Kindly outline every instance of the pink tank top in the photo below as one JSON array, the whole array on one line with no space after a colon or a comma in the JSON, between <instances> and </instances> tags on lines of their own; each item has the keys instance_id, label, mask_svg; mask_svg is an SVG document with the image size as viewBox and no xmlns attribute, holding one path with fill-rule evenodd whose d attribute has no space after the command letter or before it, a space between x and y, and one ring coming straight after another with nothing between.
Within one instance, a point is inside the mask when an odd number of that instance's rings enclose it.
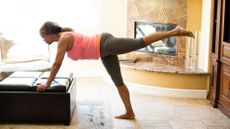
<instances>
[{"instance_id":1,"label":"pink tank top","mask_svg":"<svg viewBox=\"0 0 230 129\"><path fill-rule=\"evenodd\" d=\"M96 35L92 36L86 36L76 32L71 32L73 36L74 39L74 43L72 49L68 51L67 52L68 57L74 60L85 59L99 59L100 55L100 45L99 36Z\"/></svg>"}]
</instances>

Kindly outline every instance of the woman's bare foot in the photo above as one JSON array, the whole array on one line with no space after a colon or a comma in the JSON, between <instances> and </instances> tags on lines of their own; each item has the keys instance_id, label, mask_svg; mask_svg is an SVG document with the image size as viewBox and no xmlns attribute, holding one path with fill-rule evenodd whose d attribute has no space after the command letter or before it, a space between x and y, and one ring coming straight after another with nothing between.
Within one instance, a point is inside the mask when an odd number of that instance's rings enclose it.
<instances>
[{"instance_id":1,"label":"woman's bare foot","mask_svg":"<svg viewBox=\"0 0 230 129\"><path fill-rule=\"evenodd\" d=\"M126 114L128 113L121 115L115 117L115 118L120 119L134 119L135 117L135 115L133 114Z\"/></svg>"},{"instance_id":2,"label":"woman's bare foot","mask_svg":"<svg viewBox=\"0 0 230 129\"><path fill-rule=\"evenodd\" d=\"M176 36L187 36L195 38L194 37L194 36L192 32L188 30L187 30L182 27L178 25L173 31L176 33Z\"/></svg>"}]
</instances>

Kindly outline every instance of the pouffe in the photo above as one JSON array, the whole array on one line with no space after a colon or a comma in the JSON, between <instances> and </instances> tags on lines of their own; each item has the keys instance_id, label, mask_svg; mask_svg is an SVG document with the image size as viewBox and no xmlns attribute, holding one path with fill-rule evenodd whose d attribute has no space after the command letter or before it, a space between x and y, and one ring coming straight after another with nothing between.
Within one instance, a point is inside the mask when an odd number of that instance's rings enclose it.
<instances>
[{"instance_id":1,"label":"pouffe","mask_svg":"<svg viewBox=\"0 0 230 129\"><path fill-rule=\"evenodd\" d=\"M50 87L44 92L36 92L36 88L38 83L45 82L48 78L49 72L16 72L0 82L0 122L31 122L36 123L40 122L51 123L61 123L69 125L76 105L76 79L74 78L72 73L58 73L55 78Z\"/></svg>"}]
</instances>

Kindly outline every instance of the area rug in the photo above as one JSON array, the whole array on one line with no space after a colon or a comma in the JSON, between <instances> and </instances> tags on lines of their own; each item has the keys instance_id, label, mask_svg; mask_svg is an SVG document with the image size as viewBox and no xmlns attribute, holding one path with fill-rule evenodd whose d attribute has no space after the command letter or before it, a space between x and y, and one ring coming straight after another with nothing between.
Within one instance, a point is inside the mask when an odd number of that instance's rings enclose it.
<instances>
[{"instance_id":1,"label":"area rug","mask_svg":"<svg viewBox=\"0 0 230 129\"><path fill-rule=\"evenodd\" d=\"M107 100L81 100L77 102L77 106L75 110L76 110L76 114L74 114L76 119L77 128L80 129L111 129L113 128L113 124L111 112L110 102Z\"/></svg>"}]
</instances>

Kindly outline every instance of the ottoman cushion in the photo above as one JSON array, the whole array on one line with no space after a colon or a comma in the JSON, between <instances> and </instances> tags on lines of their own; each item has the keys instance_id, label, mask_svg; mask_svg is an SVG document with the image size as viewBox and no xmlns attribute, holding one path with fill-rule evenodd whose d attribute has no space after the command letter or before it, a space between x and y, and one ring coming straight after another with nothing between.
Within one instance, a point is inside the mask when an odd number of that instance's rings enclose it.
<instances>
[{"instance_id":1,"label":"ottoman cushion","mask_svg":"<svg viewBox=\"0 0 230 129\"><path fill-rule=\"evenodd\" d=\"M36 91L37 86L39 83L46 82L49 76L49 72L15 72L7 78L0 82L0 91ZM54 80L52 82L49 88L47 88L45 92L66 92L68 89L73 79L73 74L71 73L58 73Z\"/></svg>"},{"instance_id":2,"label":"ottoman cushion","mask_svg":"<svg viewBox=\"0 0 230 129\"><path fill-rule=\"evenodd\" d=\"M9 77L5 79L1 82L0 83L0 91L30 91L32 90L32 86L36 80L36 78L11 78Z\"/></svg>"}]
</instances>

